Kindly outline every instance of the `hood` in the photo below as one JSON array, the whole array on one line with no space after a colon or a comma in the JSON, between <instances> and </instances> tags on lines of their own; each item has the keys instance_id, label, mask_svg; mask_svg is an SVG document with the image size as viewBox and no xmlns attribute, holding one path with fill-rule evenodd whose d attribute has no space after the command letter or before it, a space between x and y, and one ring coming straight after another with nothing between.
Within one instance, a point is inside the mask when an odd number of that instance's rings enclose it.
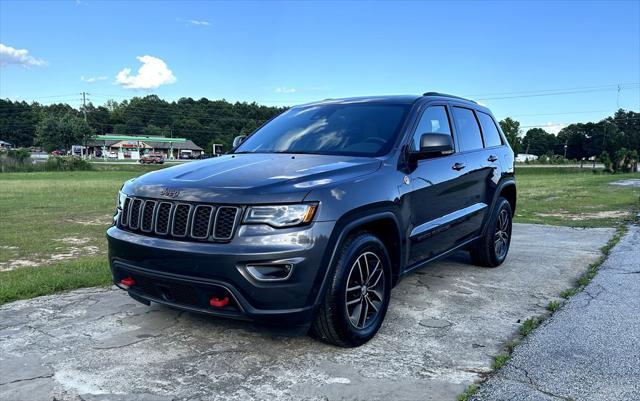
<instances>
[{"instance_id":1,"label":"hood","mask_svg":"<svg viewBox=\"0 0 640 401\"><path fill-rule=\"evenodd\" d=\"M257 154L246 154L227 155L195 162L189 162L149 173L126 183L124 189L126 194L153 198L218 203L241 204L299 202L313 189L356 178L376 171L381 165L379 159L345 156L274 154Z\"/></svg>"}]
</instances>

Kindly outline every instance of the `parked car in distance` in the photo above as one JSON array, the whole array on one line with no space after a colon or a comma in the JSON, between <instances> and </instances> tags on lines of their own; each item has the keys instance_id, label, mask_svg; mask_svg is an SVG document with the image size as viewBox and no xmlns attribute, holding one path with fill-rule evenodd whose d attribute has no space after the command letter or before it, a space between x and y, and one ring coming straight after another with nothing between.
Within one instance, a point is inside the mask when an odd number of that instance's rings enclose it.
<instances>
[{"instance_id":1,"label":"parked car in distance","mask_svg":"<svg viewBox=\"0 0 640 401\"><path fill-rule=\"evenodd\" d=\"M164 158L162 154L149 153L149 154L144 155L139 159L139 163L144 164L163 164L164 162Z\"/></svg>"},{"instance_id":2,"label":"parked car in distance","mask_svg":"<svg viewBox=\"0 0 640 401\"><path fill-rule=\"evenodd\" d=\"M301 327L320 340L343 347L359 346L372 338L381 327L390 301L391 290L406 274L459 250L468 250L475 265L497 267L507 258L516 203L514 154L490 111L475 102L454 96L431 92L418 96L390 96L328 100L290 108L244 139L238 138L231 154L156 171L126 182L119 193L113 226L108 229L109 259L114 283L142 303L156 302L184 310L220 316Z\"/></svg>"},{"instance_id":3,"label":"parked car in distance","mask_svg":"<svg viewBox=\"0 0 640 401\"><path fill-rule=\"evenodd\" d=\"M63 156L67 155L67 151L63 150L53 150L53 151L49 153L53 156Z\"/></svg>"},{"instance_id":4,"label":"parked car in distance","mask_svg":"<svg viewBox=\"0 0 640 401\"><path fill-rule=\"evenodd\" d=\"M113 152L107 152L107 158L110 159L118 159L118 154L119 153L111 151Z\"/></svg>"}]
</instances>

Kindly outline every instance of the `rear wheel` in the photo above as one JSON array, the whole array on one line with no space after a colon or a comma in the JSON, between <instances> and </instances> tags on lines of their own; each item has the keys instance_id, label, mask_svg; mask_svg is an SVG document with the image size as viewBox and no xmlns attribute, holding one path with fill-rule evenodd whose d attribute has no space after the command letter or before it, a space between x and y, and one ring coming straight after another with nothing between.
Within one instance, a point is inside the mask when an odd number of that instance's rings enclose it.
<instances>
[{"instance_id":1,"label":"rear wheel","mask_svg":"<svg viewBox=\"0 0 640 401\"><path fill-rule=\"evenodd\" d=\"M472 246L470 253L474 264L486 267L496 267L503 263L507 256L510 245L512 229L512 210L508 201L504 198L500 196L490 217L485 234Z\"/></svg>"},{"instance_id":2,"label":"rear wheel","mask_svg":"<svg viewBox=\"0 0 640 401\"><path fill-rule=\"evenodd\" d=\"M333 267L334 274L325 294L323 302L311 327L311 335L325 342L344 347L354 347L365 343L377 333L385 317L389 302L391 286L391 274L390 261L384 244L374 235L364 232L349 237L340 247L337 260Z\"/></svg>"}]
</instances>

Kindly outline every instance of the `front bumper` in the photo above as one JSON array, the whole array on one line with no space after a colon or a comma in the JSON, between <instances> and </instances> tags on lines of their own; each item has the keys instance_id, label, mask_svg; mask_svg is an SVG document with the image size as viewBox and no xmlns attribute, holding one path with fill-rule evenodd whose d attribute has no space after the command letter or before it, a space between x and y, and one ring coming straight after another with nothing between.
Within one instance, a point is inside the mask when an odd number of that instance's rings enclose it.
<instances>
[{"instance_id":1,"label":"front bumper","mask_svg":"<svg viewBox=\"0 0 640 401\"><path fill-rule=\"evenodd\" d=\"M190 311L234 318L289 325L302 325L311 322L326 269L325 252L335 222L316 222L308 226L283 229L274 229L263 225L240 226L232 242L223 244L182 241L146 236L122 230L114 226L107 231L110 264L115 284L128 291L131 296L139 300L155 302ZM277 260L295 260L291 274L285 281L266 282L257 281L243 268L249 263L268 263ZM209 298L229 296L229 305L222 307L214 307L209 304ZM119 281L126 277L133 277L137 284L130 287L124 286Z\"/></svg>"}]
</instances>

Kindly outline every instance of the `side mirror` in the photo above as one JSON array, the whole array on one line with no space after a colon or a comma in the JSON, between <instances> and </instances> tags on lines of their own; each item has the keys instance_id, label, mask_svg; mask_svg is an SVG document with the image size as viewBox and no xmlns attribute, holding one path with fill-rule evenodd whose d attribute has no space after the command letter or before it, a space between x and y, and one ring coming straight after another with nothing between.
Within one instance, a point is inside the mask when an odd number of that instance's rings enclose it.
<instances>
[{"instance_id":1,"label":"side mirror","mask_svg":"<svg viewBox=\"0 0 640 401\"><path fill-rule=\"evenodd\" d=\"M241 136L236 136L233 141L233 143L232 145L234 149L238 147L246 138L248 136L244 135L239 135Z\"/></svg>"},{"instance_id":2,"label":"side mirror","mask_svg":"<svg viewBox=\"0 0 640 401\"><path fill-rule=\"evenodd\" d=\"M425 133L421 135L420 142L420 147L419 151L413 151L412 153L416 159L421 159L440 156L450 154L454 152L454 147L451 135L439 133Z\"/></svg>"}]
</instances>

